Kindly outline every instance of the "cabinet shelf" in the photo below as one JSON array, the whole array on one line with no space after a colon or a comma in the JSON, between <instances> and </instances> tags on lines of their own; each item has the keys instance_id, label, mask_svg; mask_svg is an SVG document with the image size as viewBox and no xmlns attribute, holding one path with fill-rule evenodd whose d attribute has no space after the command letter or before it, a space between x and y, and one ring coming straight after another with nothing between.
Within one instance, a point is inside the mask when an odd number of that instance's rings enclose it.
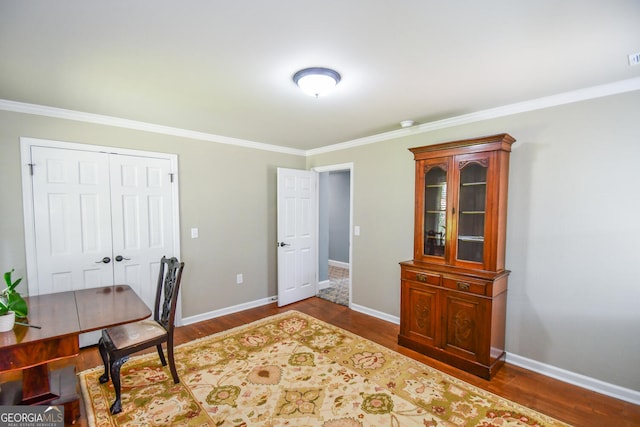
<instances>
[{"instance_id":1,"label":"cabinet shelf","mask_svg":"<svg viewBox=\"0 0 640 427\"><path fill-rule=\"evenodd\" d=\"M486 185L486 182L470 182L466 183L461 183L462 188L463 187L470 186L475 186Z\"/></svg>"},{"instance_id":2,"label":"cabinet shelf","mask_svg":"<svg viewBox=\"0 0 640 427\"><path fill-rule=\"evenodd\" d=\"M460 211L460 214L463 215L481 215L485 214L485 211Z\"/></svg>"},{"instance_id":3,"label":"cabinet shelf","mask_svg":"<svg viewBox=\"0 0 640 427\"><path fill-rule=\"evenodd\" d=\"M463 236L458 236L458 240L462 241L473 242L484 242L484 236L472 236L467 235Z\"/></svg>"}]
</instances>

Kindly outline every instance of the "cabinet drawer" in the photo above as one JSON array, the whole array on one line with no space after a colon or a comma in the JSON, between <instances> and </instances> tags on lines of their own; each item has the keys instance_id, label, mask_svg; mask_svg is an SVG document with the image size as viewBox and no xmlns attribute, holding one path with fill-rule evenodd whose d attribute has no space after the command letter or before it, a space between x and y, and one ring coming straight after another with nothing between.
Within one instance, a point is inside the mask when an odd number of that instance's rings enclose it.
<instances>
[{"instance_id":1,"label":"cabinet drawer","mask_svg":"<svg viewBox=\"0 0 640 427\"><path fill-rule=\"evenodd\" d=\"M443 286L448 289L451 289L460 291L467 292L479 295L486 295L487 288L490 282L485 282L478 280L472 280L465 278L458 278L444 277L443 280Z\"/></svg>"},{"instance_id":2,"label":"cabinet drawer","mask_svg":"<svg viewBox=\"0 0 640 427\"><path fill-rule=\"evenodd\" d=\"M421 271L409 270L403 269L402 274L402 279L423 283L439 286L440 284L441 276L438 274L425 272Z\"/></svg>"}]
</instances>

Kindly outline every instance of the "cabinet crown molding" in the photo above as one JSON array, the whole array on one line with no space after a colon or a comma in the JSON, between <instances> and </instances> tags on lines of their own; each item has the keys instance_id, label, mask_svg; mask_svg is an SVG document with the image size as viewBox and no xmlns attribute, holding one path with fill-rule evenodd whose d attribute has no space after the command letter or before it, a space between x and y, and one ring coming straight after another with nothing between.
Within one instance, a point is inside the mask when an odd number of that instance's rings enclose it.
<instances>
[{"instance_id":1,"label":"cabinet crown molding","mask_svg":"<svg viewBox=\"0 0 640 427\"><path fill-rule=\"evenodd\" d=\"M511 145L517 140L507 133L503 133L477 138L473 138L418 147L408 148L414 155L414 160L419 160L426 157L432 156L434 152L444 156L449 155L454 152L461 154L464 153L474 153L497 150L502 151L511 152Z\"/></svg>"}]
</instances>

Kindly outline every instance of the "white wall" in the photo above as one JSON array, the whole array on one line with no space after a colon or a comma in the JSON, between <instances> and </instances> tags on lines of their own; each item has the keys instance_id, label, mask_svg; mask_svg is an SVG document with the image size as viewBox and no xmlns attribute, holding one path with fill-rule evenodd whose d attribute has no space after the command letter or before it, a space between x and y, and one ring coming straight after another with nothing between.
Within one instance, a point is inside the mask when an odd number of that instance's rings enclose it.
<instances>
[{"instance_id":1,"label":"white wall","mask_svg":"<svg viewBox=\"0 0 640 427\"><path fill-rule=\"evenodd\" d=\"M347 264L349 263L349 249L350 195L350 171L339 171L329 172L329 260L336 261Z\"/></svg>"}]
</instances>

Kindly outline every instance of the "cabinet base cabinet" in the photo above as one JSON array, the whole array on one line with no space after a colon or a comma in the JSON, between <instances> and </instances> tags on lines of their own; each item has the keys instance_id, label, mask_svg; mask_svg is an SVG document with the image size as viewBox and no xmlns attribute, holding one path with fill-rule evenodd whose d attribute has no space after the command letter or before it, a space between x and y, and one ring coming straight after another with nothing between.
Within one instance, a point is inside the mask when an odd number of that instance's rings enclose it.
<instances>
[{"instance_id":1,"label":"cabinet base cabinet","mask_svg":"<svg viewBox=\"0 0 640 427\"><path fill-rule=\"evenodd\" d=\"M505 354L503 350L500 357L496 359L491 365L484 365L453 354L448 352L444 349L427 345L417 342L400 334L398 340L398 344L402 346L413 350L432 358L485 379L490 380L505 362Z\"/></svg>"},{"instance_id":2,"label":"cabinet base cabinet","mask_svg":"<svg viewBox=\"0 0 640 427\"><path fill-rule=\"evenodd\" d=\"M438 299L439 295L438 290L432 287L403 281L402 286L402 299L412 307L411 310L403 311L401 315L401 335L404 335L406 342L410 341L435 347L439 338L436 326L440 324L440 319Z\"/></svg>"},{"instance_id":3,"label":"cabinet base cabinet","mask_svg":"<svg viewBox=\"0 0 640 427\"><path fill-rule=\"evenodd\" d=\"M411 261L402 264L400 333L398 339L400 345L411 349L486 379L490 379L505 362L505 336L507 283L508 271L495 275L488 274L483 277L474 277L467 274L459 274L453 269L445 267L430 269Z\"/></svg>"}]
</instances>

